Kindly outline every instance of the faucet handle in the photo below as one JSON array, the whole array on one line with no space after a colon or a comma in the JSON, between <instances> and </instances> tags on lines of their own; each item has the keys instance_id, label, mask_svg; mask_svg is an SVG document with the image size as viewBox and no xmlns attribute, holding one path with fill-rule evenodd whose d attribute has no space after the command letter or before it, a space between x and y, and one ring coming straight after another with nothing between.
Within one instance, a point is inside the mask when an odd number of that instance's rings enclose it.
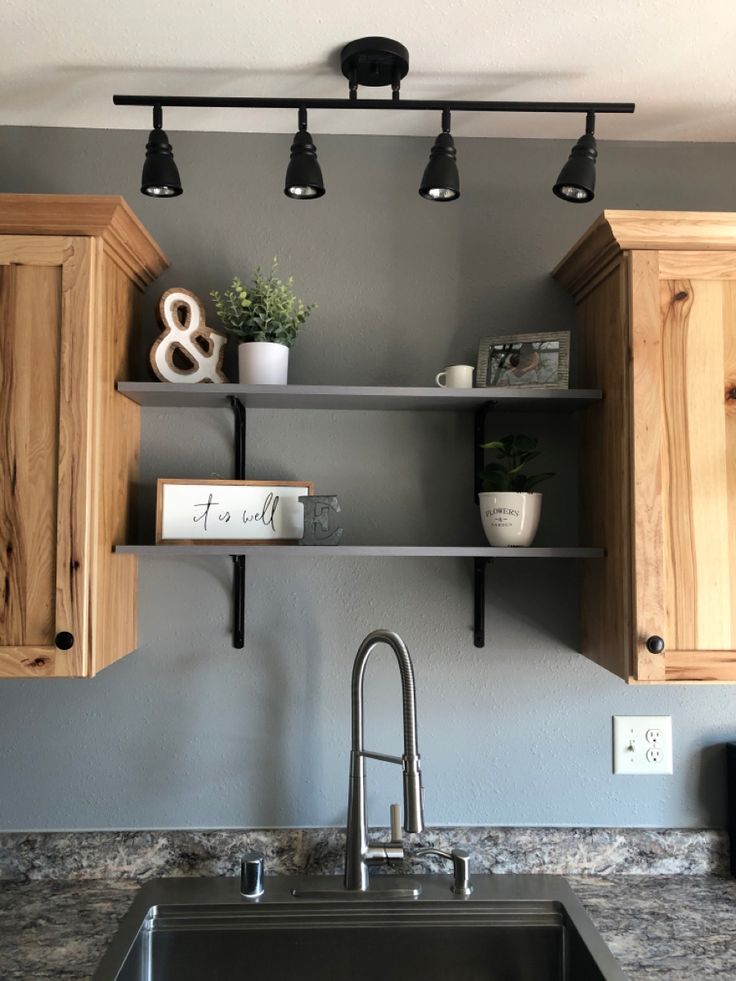
<instances>
[{"instance_id":1,"label":"faucet handle","mask_svg":"<svg viewBox=\"0 0 736 981\"><path fill-rule=\"evenodd\" d=\"M399 842L402 838L401 815L401 808L399 803L392 803L390 806L390 817L391 839L392 842Z\"/></svg>"}]
</instances>

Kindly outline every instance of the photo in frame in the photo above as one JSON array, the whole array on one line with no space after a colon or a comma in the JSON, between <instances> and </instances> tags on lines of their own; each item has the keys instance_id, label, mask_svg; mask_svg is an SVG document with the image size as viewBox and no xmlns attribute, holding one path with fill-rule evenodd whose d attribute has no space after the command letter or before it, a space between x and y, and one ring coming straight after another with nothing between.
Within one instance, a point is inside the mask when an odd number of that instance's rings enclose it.
<instances>
[{"instance_id":1,"label":"photo in frame","mask_svg":"<svg viewBox=\"0 0 736 981\"><path fill-rule=\"evenodd\" d=\"M239 544L248 545L297 544L304 534L304 509L299 496L313 496L313 484L308 481L259 481L176 479L161 478L157 481L156 544Z\"/></svg>"},{"instance_id":2,"label":"photo in frame","mask_svg":"<svg viewBox=\"0 0 736 981\"><path fill-rule=\"evenodd\" d=\"M512 387L569 388L569 366L570 332L538 332L482 338L479 344L475 387Z\"/></svg>"}]
</instances>

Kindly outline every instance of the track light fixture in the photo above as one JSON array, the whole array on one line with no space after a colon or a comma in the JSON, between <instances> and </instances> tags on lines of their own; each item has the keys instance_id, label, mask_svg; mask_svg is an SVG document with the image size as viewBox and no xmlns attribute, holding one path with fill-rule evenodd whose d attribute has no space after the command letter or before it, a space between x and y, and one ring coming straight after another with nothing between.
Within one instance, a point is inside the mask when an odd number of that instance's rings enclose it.
<instances>
[{"instance_id":1,"label":"track light fixture","mask_svg":"<svg viewBox=\"0 0 736 981\"><path fill-rule=\"evenodd\" d=\"M157 197L173 197L183 194L179 173L173 155L172 147L162 126L162 106L156 102L153 107L153 126L146 147L146 155L141 178L141 192L146 195Z\"/></svg>"},{"instance_id":2,"label":"track light fixture","mask_svg":"<svg viewBox=\"0 0 736 981\"><path fill-rule=\"evenodd\" d=\"M571 151L569 159L563 167L552 191L561 199L574 203L586 203L594 199L596 175L597 143L594 135L595 123L595 114L589 111L586 116L586 131Z\"/></svg>"},{"instance_id":3,"label":"track light fixture","mask_svg":"<svg viewBox=\"0 0 736 981\"><path fill-rule=\"evenodd\" d=\"M293 140L285 185L285 195L301 200L321 197L325 191L315 147L307 130L307 109L343 110L442 111L442 132L435 141L419 193L428 200L447 201L456 199L460 194L454 142L450 132L450 112L586 113L586 131L576 144L553 189L558 198L575 203L584 203L594 198L597 151L594 129L596 114L633 113L636 107L631 103L515 102L456 100L405 100L400 97L401 82L409 70L409 51L398 42L384 37L367 37L351 42L343 48L341 59L342 74L348 79L348 99L253 98L113 95L113 104L125 106L153 106L155 127L149 136L141 190L146 194L163 197L181 194L181 185L168 138L161 127L161 107L276 109L298 109L299 129ZM391 99L358 99L358 86L391 86Z\"/></svg>"},{"instance_id":4,"label":"track light fixture","mask_svg":"<svg viewBox=\"0 0 736 981\"><path fill-rule=\"evenodd\" d=\"M325 194L325 190L320 166L318 162L316 148L307 129L307 109L301 106L298 111L298 130L293 139L290 161L287 168L284 192L290 199L307 200L319 198Z\"/></svg>"},{"instance_id":5,"label":"track light fixture","mask_svg":"<svg viewBox=\"0 0 736 981\"><path fill-rule=\"evenodd\" d=\"M451 201L457 199L460 195L459 175L456 162L456 149L450 132L451 120L451 114L449 110L442 110L442 131L437 137L430 153L430 159L424 172L419 193L425 199L435 201Z\"/></svg>"}]
</instances>

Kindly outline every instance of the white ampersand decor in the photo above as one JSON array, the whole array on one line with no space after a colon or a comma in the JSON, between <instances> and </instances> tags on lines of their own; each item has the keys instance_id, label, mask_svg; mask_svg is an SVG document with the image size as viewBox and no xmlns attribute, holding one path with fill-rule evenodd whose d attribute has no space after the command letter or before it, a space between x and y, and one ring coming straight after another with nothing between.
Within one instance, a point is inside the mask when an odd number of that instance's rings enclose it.
<instances>
[{"instance_id":1,"label":"white ampersand decor","mask_svg":"<svg viewBox=\"0 0 736 981\"><path fill-rule=\"evenodd\" d=\"M195 383L201 382L222 383L228 381L222 370L226 337L206 324L204 309L199 297L184 288L172 288L163 293L159 301L158 316L163 331L151 348L150 361L154 372L161 381ZM188 366L180 368L174 361L175 353Z\"/></svg>"}]
</instances>

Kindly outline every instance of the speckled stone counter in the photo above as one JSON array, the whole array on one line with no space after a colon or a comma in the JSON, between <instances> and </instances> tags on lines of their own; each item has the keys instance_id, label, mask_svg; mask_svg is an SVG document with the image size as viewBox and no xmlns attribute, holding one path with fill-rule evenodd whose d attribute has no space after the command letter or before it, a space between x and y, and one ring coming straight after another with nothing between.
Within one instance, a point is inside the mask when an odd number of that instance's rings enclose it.
<instances>
[{"instance_id":1,"label":"speckled stone counter","mask_svg":"<svg viewBox=\"0 0 736 981\"><path fill-rule=\"evenodd\" d=\"M310 828L304 829L191 830L0 833L0 879L145 879L164 876L233 876L239 873L241 855L252 850L265 856L267 871L272 874L341 874L345 844L345 828ZM729 868L728 835L723 831L695 829L458 826L426 829L411 839L411 853L426 847L448 850L460 846L471 853L473 870L499 874L616 875L723 875ZM444 871L443 863L431 857L415 858L402 870L405 874ZM371 839L384 840L387 829L371 829Z\"/></svg>"},{"instance_id":2,"label":"speckled stone counter","mask_svg":"<svg viewBox=\"0 0 736 981\"><path fill-rule=\"evenodd\" d=\"M85 981L89 979L139 886L132 880L106 881L84 880L68 881L45 880L29 882L0 881L0 978L4 981L52 981Z\"/></svg>"},{"instance_id":3,"label":"speckled stone counter","mask_svg":"<svg viewBox=\"0 0 736 981\"><path fill-rule=\"evenodd\" d=\"M728 839L724 832L694 829L534 828L461 827L428 829L412 840L412 852L421 847L464 847L471 853L473 873L566 875L631 981L700 981L736 979L736 881L728 877ZM160 876L234 876L239 870L240 857L248 850L263 853L269 874L341 874L344 849L344 828L297 829L0 833L0 981L88 980L141 882ZM406 874L446 871L435 859L413 857L401 870Z\"/></svg>"},{"instance_id":4,"label":"speckled stone counter","mask_svg":"<svg viewBox=\"0 0 736 981\"><path fill-rule=\"evenodd\" d=\"M608 945L632 981L703 981L736 979L736 880L715 876L681 875L669 876L616 875L568 878ZM5 981L87 981L131 901L138 884L129 880L99 881L90 879L69 881L48 879L0 882L0 977Z\"/></svg>"},{"instance_id":5,"label":"speckled stone counter","mask_svg":"<svg viewBox=\"0 0 736 981\"><path fill-rule=\"evenodd\" d=\"M703 981L736 979L736 879L711 876L617 876L609 877L569 877L568 880L593 920L610 949L632 981Z\"/></svg>"}]
</instances>

